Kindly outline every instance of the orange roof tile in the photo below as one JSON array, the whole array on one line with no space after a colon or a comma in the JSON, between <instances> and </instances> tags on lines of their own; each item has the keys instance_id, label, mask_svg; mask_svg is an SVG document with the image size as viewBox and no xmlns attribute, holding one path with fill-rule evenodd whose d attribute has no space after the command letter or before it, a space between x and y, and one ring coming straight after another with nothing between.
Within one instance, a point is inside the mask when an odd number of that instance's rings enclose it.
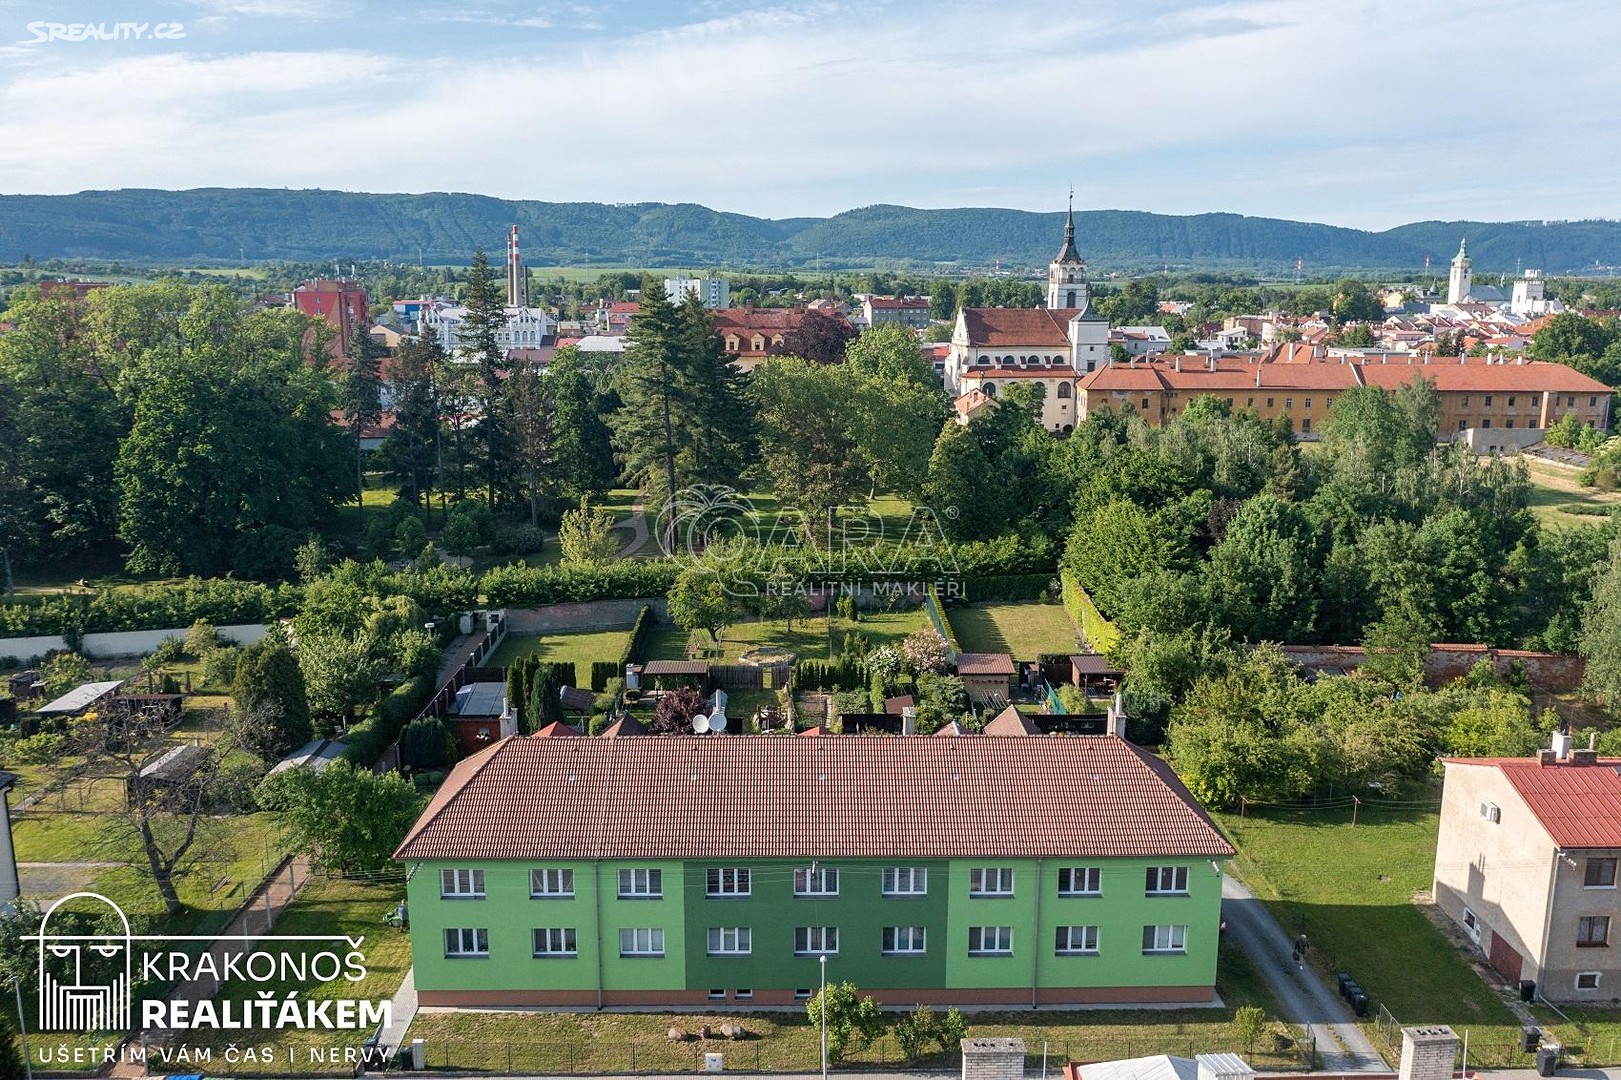
<instances>
[{"instance_id":1,"label":"orange roof tile","mask_svg":"<svg viewBox=\"0 0 1621 1080\"><path fill-rule=\"evenodd\" d=\"M460 763L396 852L399 859L515 859L829 857L1231 856L1233 848L1172 772L1154 756L1114 736L932 738L858 735L805 739L763 735L617 739L506 739Z\"/></svg>"},{"instance_id":2,"label":"orange roof tile","mask_svg":"<svg viewBox=\"0 0 1621 1080\"><path fill-rule=\"evenodd\" d=\"M1069 347L1068 324L1079 309L1060 309L970 308L963 311L969 342L972 347L1034 346L1046 348L1065 348Z\"/></svg>"}]
</instances>

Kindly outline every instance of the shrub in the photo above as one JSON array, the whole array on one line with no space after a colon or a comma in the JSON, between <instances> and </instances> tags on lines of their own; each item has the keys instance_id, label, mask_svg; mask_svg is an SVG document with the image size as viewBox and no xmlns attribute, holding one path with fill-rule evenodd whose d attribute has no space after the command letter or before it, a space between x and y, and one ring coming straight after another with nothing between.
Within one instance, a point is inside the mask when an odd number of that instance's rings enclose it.
<instances>
[{"instance_id":1,"label":"shrub","mask_svg":"<svg viewBox=\"0 0 1621 1080\"><path fill-rule=\"evenodd\" d=\"M219 647L221 643L215 627L205 619L199 618L192 623L187 633L184 644L185 654L195 659L200 659L210 651Z\"/></svg>"},{"instance_id":2,"label":"shrub","mask_svg":"<svg viewBox=\"0 0 1621 1080\"><path fill-rule=\"evenodd\" d=\"M1252 1051L1266 1030L1267 1022L1264 1010L1255 1005L1242 1005L1235 1010L1231 1023L1234 1039L1248 1051Z\"/></svg>"},{"instance_id":3,"label":"shrub","mask_svg":"<svg viewBox=\"0 0 1621 1080\"><path fill-rule=\"evenodd\" d=\"M949 663L946 641L933 628L925 628L909 635L902 643L901 651L908 667L915 673L942 673L947 670Z\"/></svg>"},{"instance_id":4,"label":"shrub","mask_svg":"<svg viewBox=\"0 0 1621 1080\"><path fill-rule=\"evenodd\" d=\"M89 662L78 652L57 652L47 659L42 668L43 679L46 695L54 698L87 681L90 675Z\"/></svg>"},{"instance_id":5,"label":"shrub","mask_svg":"<svg viewBox=\"0 0 1621 1080\"><path fill-rule=\"evenodd\" d=\"M541 552L545 544L545 532L541 528L526 524L505 526L497 530L492 547L494 553L502 555L521 555Z\"/></svg>"},{"instance_id":6,"label":"shrub","mask_svg":"<svg viewBox=\"0 0 1621 1080\"><path fill-rule=\"evenodd\" d=\"M50 764L60 757L65 739L61 734L49 733L40 733L16 740L11 749L11 759L20 764Z\"/></svg>"},{"instance_id":7,"label":"shrub","mask_svg":"<svg viewBox=\"0 0 1621 1080\"><path fill-rule=\"evenodd\" d=\"M608 683L617 676L622 674L623 668L612 661L594 661L591 667L591 690L596 693L602 693L606 688Z\"/></svg>"},{"instance_id":8,"label":"shrub","mask_svg":"<svg viewBox=\"0 0 1621 1080\"><path fill-rule=\"evenodd\" d=\"M202 674L204 685L228 690L234 681L240 652L236 647L220 646L207 651L201 655Z\"/></svg>"},{"instance_id":9,"label":"shrub","mask_svg":"<svg viewBox=\"0 0 1621 1080\"><path fill-rule=\"evenodd\" d=\"M860 996L856 984L847 982L830 983L811 998L806 1008L812 1027L821 1026L825 1012L828 1058L832 1061L841 1061L849 1050L861 1050L883 1032L883 1016L872 996Z\"/></svg>"},{"instance_id":10,"label":"shrub","mask_svg":"<svg viewBox=\"0 0 1621 1080\"><path fill-rule=\"evenodd\" d=\"M414 769L437 769L451 764L456 758L456 740L449 726L440 718L425 715L410 722L400 734L400 753L401 763Z\"/></svg>"}]
</instances>

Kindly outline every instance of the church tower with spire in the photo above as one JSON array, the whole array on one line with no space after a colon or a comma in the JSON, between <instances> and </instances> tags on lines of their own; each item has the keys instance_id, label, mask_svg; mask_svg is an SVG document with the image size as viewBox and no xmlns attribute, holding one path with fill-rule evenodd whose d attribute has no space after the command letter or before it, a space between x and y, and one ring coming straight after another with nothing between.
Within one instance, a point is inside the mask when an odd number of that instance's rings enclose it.
<instances>
[{"instance_id":1,"label":"church tower with spire","mask_svg":"<svg viewBox=\"0 0 1621 1080\"><path fill-rule=\"evenodd\" d=\"M1472 287L1472 262L1466 252L1466 237L1460 241L1460 249L1451 262L1447 296L1447 304L1455 304L1466 302L1469 298Z\"/></svg>"},{"instance_id":2,"label":"church tower with spire","mask_svg":"<svg viewBox=\"0 0 1621 1080\"><path fill-rule=\"evenodd\" d=\"M1062 248L1050 264L1046 306L1051 309L1083 309L1089 307L1089 290L1085 276L1086 266L1075 248L1075 229L1073 217L1073 191L1071 191Z\"/></svg>"}]
</instances>

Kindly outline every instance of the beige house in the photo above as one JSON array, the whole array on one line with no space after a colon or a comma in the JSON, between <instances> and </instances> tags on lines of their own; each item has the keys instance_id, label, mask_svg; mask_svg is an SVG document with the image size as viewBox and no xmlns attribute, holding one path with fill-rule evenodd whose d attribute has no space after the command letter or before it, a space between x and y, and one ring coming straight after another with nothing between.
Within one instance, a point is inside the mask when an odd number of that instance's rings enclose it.
<instances>
[{"instance_id":1,"label":"beige house","mask_svg":"<svg viewBox=\"0 0 1621 1080\"><path fill-rule=\"evenodd\" d=\"M1607 1001L1621 996L1621 962L1616 953L1621 907L1616 874L1621 842L1621 759L1600 759L1594 750L1572 750L1569 735L1554 735L1552 748L1532 759L1447 759L1434 880L1434 896L1439 907L1464 930L1493 968L1509 982L1535 981L1538 995L1553 1001Z\"/></svg>"}]
</instances>

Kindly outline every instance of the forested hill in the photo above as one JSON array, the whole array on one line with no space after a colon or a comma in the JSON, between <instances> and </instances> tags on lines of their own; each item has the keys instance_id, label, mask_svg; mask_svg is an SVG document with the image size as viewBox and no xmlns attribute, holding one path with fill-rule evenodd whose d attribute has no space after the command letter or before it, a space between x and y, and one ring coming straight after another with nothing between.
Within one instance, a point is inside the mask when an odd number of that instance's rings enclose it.
<instances>
[{"instance_id":1,"label":"forested hill","mask_svg":"<svg viewBox=\"0 0 1621 1080\"><path fill-rule=\"evenodd\" d=\"M880 204L824 218L763 219L686 204L551 203L451 193L377 194L314 190L206 188L181 191L127 189L58 196L0 195L0 263L53 257L167 262L263 260L388 259L463 262L476 245L499 252L507 225L519 223L529 265L776 267L952 264L1027 269L1042 267L1058 247L1063 214L996 209L923 210ZM1440 274L1465 235L1477 272L1512 271L1519 265L1568 274L1621 263L1621 221L1546 222L1422 222L1377 233L1325 225L1227 214L1173 215L1097 209L1076 213L1081 252L1099 270L1160 267L1291 271L1299 258L1313 277L1336 270L1422 270L1426 255Z\"/></svg>"}]
</instances>

